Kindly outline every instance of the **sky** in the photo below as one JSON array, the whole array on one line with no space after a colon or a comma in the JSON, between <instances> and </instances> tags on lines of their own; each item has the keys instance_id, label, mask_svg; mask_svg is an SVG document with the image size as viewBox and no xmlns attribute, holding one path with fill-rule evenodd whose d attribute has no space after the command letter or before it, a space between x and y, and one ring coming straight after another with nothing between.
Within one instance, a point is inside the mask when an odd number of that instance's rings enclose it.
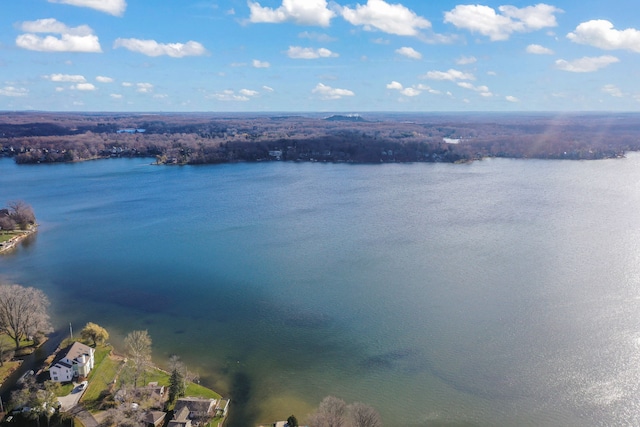
<instances>
[{"instance_id":1,"label":"sky","mask_svg":"<svg viewBox=\"0 0 640 427\"><path fill-rule=\"evenodd\" d=\"M369 111L637 111L640 107L640 5L637 0L557 0L551 3L486 1L473 3L444 0L86 0L6 0L0 3L0 111L41 110L49 111L216 112L282 112L327 111L359 113Z\"/></svg>"}]
</instances>

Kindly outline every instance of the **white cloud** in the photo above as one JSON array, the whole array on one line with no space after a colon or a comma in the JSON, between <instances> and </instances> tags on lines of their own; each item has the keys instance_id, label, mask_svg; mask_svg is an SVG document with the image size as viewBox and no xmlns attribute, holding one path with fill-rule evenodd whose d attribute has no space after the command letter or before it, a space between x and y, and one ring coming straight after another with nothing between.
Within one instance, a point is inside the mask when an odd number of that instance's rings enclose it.
<instances>
[{"instance_id":1,"label":"white cloud","mask_svg":"<svg viewBox=\"0 0 640 427\"><path fill-rule=\"evenodd\" d=\"M531 54L544 55L553 55L554 51L541 45L537 44L531 44L526 47L526 52Z\"/></svg>"},{"instance_id":2,"label":"white cloud","mask_svg":"<svg viewBox=\"0 0 640 427\"><path fill-rule=\"evenodd\" d=\"M34 21L25 21L20 24L20 29L28 33L19 35L16 39L16 45L21 48L29 50L45 52L73 52L96 53L102 52L98 37L93 34L93 30L88 26L84 25L76 27L69 27L63 23L52 18L47 18ZM46 33L57 34L60 36L48 35L44 37L38 35L35 33Z\"/></svg>"},{"instance_id":3,"label":"white cloud","mask_svg":"<svg viewBox=\"0 0 640 427\"><path fill-rule=\"evenodd\" d=\"M500 6L497 13L495 9L482 5L459 5L450 11L446 12L444 22L452 24L458 28L466 29L472 32L476 32L489 37L492 41L507 40L513 32L530 32L544 28L557 26L555 14L563 11L551 5L541 4L520 8L512 6Z\"/></svg>"},{"instance_id":4,"label":"white cloud","mask_svg":"<svg viewBox=\"0 0 640 427\"><path fill-rule=\"evenodd\" d=\"M612 84L608 84L602 87L602 92L606 93L612 96L613 97L623 97L623 94L621 90L616 86Z\"/></svg>"},{"instance_id":5,"label":"white cloud","mask_svg":"<svg viewBox=\"0 0 640 427\"><path fill-rule=\"evenodd\" d=\"M255 58L252 62L252 66L255 68L268 68L270 67L270 63L265 61L264 62L256 59Z\"/></svg>"},{"instance_id":6,"label":"white cloud","mask_svg":"<svg viewBox=\"0 0 640 427\"><path fill-rule=\"evenodd\" d=\"M110 97L114 99L122 99L123 97L123 95L119 94L112 93L111 95L110 93Z\"/></svg>"},{"instance_id":7,"label":"white cloud","mask_svg":"<svg viewBox=\"0 0 640 427\"><path fill-rule=\"evenodd\" d=\"M402 84L396 81L393 81L385 86L388 89L395 90L399 91L402 95L409 97L414 97L420 95L422 91L426 91L432 94L440 94L441 92L433 89L429 86L420 84L405 88Z\"/></svg>"},{"instance_id":8,"label":"white cloud","mask_svg":"<svg viewBox=\"0 0 640 427\"><path fill-rule=\"evenodd\" d=\"M40 37L33 34L24 34L16 37L16 45L21 48L29 50L44 52L73 52L96 53L102 52L99 42L98 37L93 35L87 36L75 36L64 34L59 38L52 36Z\"/></svg>"},{"instance_id":9,"label":"white cloud","mask_svg":"<svg viewBox=\"0 0 640 427\"><path fill-rule=\"evenodd\" d=\"M466 56L462 56L456 60L456 64L461 65L469 65L477 62L477 59L473 56L468 57Z\"/></svg>"},{"instance_id":10,"label":"white cloud","mask_svg":"<svg viewBox=\"0 0 640 427\"><path fill-rule=\"evenodd\" d=\"M290 46L287 52L288 56L293 59L315 59L320 58L335 57L340 56L326 48L312 49L314 48L305 48L297 46Z\"/></svg>"},{"instance_id":11,"label":"white cloud","mask_svg":"<svg viewBox=\"0 0 640 427\"><path fill-rule=\"evenodd\" d=\"M410 47L402 47L394 51L397 53L408 58L415 59L420 59L422 58L422 54Z\"/></svg>"},{"instance_id":12,"label":"white cloud","mask_svg":"<svg viewBox=\"0 0 640 427\"><path fill-rule=\"evenodd\" d=\"M148 93L152 92L154 87L153 84L149 83L137 83L136 86L137 87L136 91L140 93Z\"/></svg>"},{"instance_id":13,"label":"white cloud","mask_svg":"<svg viewBox=\"0 0 640 427\"><path fill-rule=\"evenodd\" d=\"M66 89L63 87L56 87L55 90L57 92L62 92Z\"/></svg>"},{"instance_id":14,"label":"white cloud","mask_svg":"<svg viewBox=\"0 0 640 427\"><path fill-rule=\"evenodd\" d=\"M619 59L613 56L607 56L593 57L585 57L571 61L560 59L555 62L557 68L564 71L573 72L579 72L583 73L588 72L593 72L606 67L611 64L619 62Z\"/></svg>"},{"instance_id":15,"label":"white cloud","mask_svg":"<svg viewBox=\"0 0 640 427\"><path fill-rule=\"evenodd\" d=\"M417 96L421 94L421 91L417 89L412 87L407 87L409 88L405 88L399 92L401 93L401 94L408 97L413 97Z\"/></svg>"},{"instance_id":16,"label":"white cloud","mask_svg":"<svg viewBox=\"0 0 640 427\"><path fill-rule=\"evenodd\" d=\"M0 88L0 96L13 97L20 97L27 96L29 91L25 88L19 88L12 86L6 86L2 88Z\"/></svg>"},{"instance_id":17,"label":"white cloud","mask_svg":"<svg viewBox=\"0 0 640 427\"><path fill-rule=\"evenodd\" d=\"M510 96L505 96L505 99L510 102L515 103L520 102L520 101L517 97L509 95Z\"/></svg>"},{"instance_id":18,"label":"white cloud","mask_svg":"<svg viewBox=\"0 0 640 427\"><path fill-rule=\"evenodd\" d=\"M65 82L78 83L82 83L86 82L86 78L84 76L80 75L58 74L53 74L49 75L42 76L47 80L54 82Z\"/></svg>"},{"instance_id":19,"label":"white cloud","mask_svg":"<svg viewBox=\"0 0 640 427\"><path fill-rule=\"evenodd\" d=\"M97 82L102 83L110 83L114 82L114 79L109 77L103 76L97 76L96 79Z\"/></svg>"},{"instance_id":20,"label":"white cloud","mask_svg":"<svg viewBox=\"0 0 640 427\"><path fill-rule=\"evenodd\" d=\"M472 84L468 82L459 82L456 84L460 87L477 92L482 96L487 97L493 96L488 87L484 85L479 86L475 86Z\"/></svg>"},{"instance_id":21,"label":"white cloud","mask_svg":"<svg viewBox=\"0 0 640 427\"><path fill-rule=\"evenodd\" d=\"M356 94L350 90L330 87L319 82L316 87L312 91L313 94L318 94L322 100L336 100L346 96L353 96Z\"/></svg>"},{"instance_id":22,"label":"white cloud","mask_svg":"<svg viewBox=\"0 0 640 427\"><path fill-rule=\"evenodd\" d=\"M241 89L239 92L241 95L249 97L254 97L259 95L259 92L254 90L245 89Z\"/></svg>"},{"instance_id":23,"label":"white cloud","mask_svg":"<svg viewBox=\"0 0 640 427\"><path fill-rule=\"evenodd\" d=\"M475 76L472 74L453 69L449 69L449 70L445 72L441 71L430 71L426 74L420 77L433 80L444 80L448 81L467 80L475 80Z\"/></svg>"},{"instance_id":24,"label":"white cloud","mask_svg":"<svg viewBox=\"0 0 640 427\"><path fill-rule=\"evenodd\" d=\"M423 91L426 91L431 94L441 94L442 92L438 90L436 90L427 85L419 84L417 86L413 86L416 88Z\"/></svg>"},{"instance_id":25,"label":"white cloud","mask_svg":"<svg viewBox=\"0 0 640 427\"><path fill-rule=\"evenodd\" d=\"M57 3L90 8L116 16L122 16L125 10L127 5L125 0L47 0L51 3Z\"/></svg>"},{"instance_id":26,"label":"white cloud","mask_svg":"<svg viewBox=\"0 0 640 427\"><path fill-rule=\"evenodd\" d=\"M87 25L83 25L76 27L69 27L65 24L53 18L48 18L44 19L40 19L35 21L26 21L21 23L19 27L22 31L29 33L43 33L66 34L81 36L85 36L93 34L93 30Z\"/></svg>"},{"instance_id":27,"label":"white cloud","mask_svg":"<svg viewBox=\"0 0 640 427\"><path fill-rule=\"evenodd\" d=\"M134 85L130 82L123 82L121 85L124 87L131 87Z\"/></svg>"},{"instance_id":28,"label":"white cloud","mask_svg":"<svg viewBox=\"0 0 640 427\"><path fill-rule=\"evenodd\" d=\"M362 5L358 4L354 9L347 7L340 8L343 18L353 25L358 26L363 26L365 30L370 31L376 29L386 33L404 36L416 36L420 34L420 30L431 28L431 23L426 19L417 15L416 13L400 4L391 4L387 3L383 0L368 0L366 5Z\"/></svg>"},{"instance_id":29,"label":"white cloud","mask_svg":"<svg viewBox=\"0 0 640 427\"><path fill-rule=\"evenodd\" d=\"M141 53L145 55L155 57L165 55L175 58L179 58L187 56L201 56L207 54L207 51L202 44L194 41L189 41L185 43L159 43L154 40L144 40L132 38L128 39L119 38L115 40L113 47L116 48L123 47L131 51Z\"/></svg>"},{"instance_id":30,"label":"white cloud","mask_svg":"<svg viewBox=\"0 0 640 427\"><path fill-rule=\"evenodd\" d=\"M70 87L72 89L80 91L93 91L97 88L91 83L79 83Z\"/></svg>"},{"instance_id":31,"label":"white cloud","mask_svg":"<svg viewBox=\"0 0 640 427\"><path fill-rule=\"evenodd\" d=\"M250 0L248 4L250 11L250 22L257 23L275 23L292 22L299 25L315 25L325 27L329 26L331 19L336 15L328 6L326 0L283 0L281 6L275 9L267 7L262 7L259 3Z\"/></svg>"},{"instance_id":32,"label":"white cloud","mask_svg":"<svg viewBox=\"0 0 640 427\"><path fill-rule=\"evenodd\" d=\"M621 30L616 30L611 22L604 20L593 20L579 24L575 31L567 35L567 38L576 43L588 45L600 48L606 50L614 50L618 49L627 50L640 53L640 31L632 28Z\"/></svg>"},{"instance_id":33,"label":"white cloud","mask_svg":"<svg viewBox=\"0 0 640 427\"><path fill-rule=\"evenodd\" d=\"M214 99L220 101L228 102L229 101L235 101L246 102L250 100L249 96L245 94L237 94L232 90L224 90L224 91L212 94L205 97L209 99ZM244 89L240 91L241 93Z\"/></svg>"},{"instance_id":34,"label":"white cloud","mask_svg":"<svg viewBox=\"0 0 640 427\"><path fill-rule=\"evenodd\" d=\"M262 89L268 92L274 92L274 89L268 86L263 86Z\"/></svg>"}]
</instances>

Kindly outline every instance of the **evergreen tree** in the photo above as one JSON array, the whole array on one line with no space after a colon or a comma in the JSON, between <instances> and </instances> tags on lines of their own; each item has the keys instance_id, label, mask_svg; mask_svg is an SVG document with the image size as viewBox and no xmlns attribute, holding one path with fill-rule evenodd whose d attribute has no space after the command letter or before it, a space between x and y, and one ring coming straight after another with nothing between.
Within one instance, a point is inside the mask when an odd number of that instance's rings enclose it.
<instances>
[{"instance_id":1,"label":"evergreen tree","mask_svg":"<svg viewBox=\"0 0 640 427\"><path fill-rule=\"evenodd\" d=\"M177 367L172 370L169 382L169 398L170 402L174 402L177 398L185 395L185 383L183 373Z\"/></svg>"}]
</instances>

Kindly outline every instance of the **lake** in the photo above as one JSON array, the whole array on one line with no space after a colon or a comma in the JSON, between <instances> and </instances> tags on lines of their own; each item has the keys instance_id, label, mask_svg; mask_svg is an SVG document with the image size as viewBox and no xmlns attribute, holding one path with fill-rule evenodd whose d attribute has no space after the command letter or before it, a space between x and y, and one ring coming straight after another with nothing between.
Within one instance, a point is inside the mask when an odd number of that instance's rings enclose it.
<instances>
[{"instance_id":1,"label":"lake","mask_svg":"<svg viewBox=\"0 0 640 427\"><path fill-rule=\"evenodd\" d=\"M230 426L249 426L294 415L303 420L326 394L371 405L381 413L385 426L585 426L640 425L640 154L631 154L625 159L580 162L492 159L466 164L406 164L360 165L304 163L270 163L175 167L150 165L150 159L114 159L71 164L19 166L8 159L0 159L0 205L19 198L31 203L41 226L36 236L11 253L0 257L0 276L3 280L40 288L50 297L53 323L62 331L71 323L76 332L89 320L107 328L116 347L130 330L147 329L153 340L154 360L163 366L171 354L178 354L205 384L232 398Z\"/></svg>"}]
</instances>

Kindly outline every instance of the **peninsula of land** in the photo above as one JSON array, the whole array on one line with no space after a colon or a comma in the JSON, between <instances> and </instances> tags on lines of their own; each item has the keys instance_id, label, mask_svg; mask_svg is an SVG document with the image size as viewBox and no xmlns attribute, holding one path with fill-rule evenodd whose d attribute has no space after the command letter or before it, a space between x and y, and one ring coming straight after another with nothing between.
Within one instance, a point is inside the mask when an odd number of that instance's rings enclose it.
<instances>
[{"instance_id":1,"label":"peninsula of land","mask_svg":"<svg viewBox=\"0 0 640 427\"><path fill-rule=\"evenodd\" d=\"M34 213L32 207L23 201L11 201L6 208L0 208L0 254L14 249L18 243L22 241L37 231L37 225Z\"/></svg>"},{"instance_id":2,"label":"peninsula of land","mask_svg":"<svg viewBox=\"0 0 640 427\"><path fill-rule=\"evenodd\" d=\"M42 163L69 162L117 157L152 157L159 164L207 164L272 161L369 163L436 162L466 162L492 157L584 160L622 157L628 151L640 151L640 114L634 113L447 113L403 113L331 114L201 113L180 114L6 112L0 114L0 156L14 158L17 163Z\"/></svg>"}]
</instances>

